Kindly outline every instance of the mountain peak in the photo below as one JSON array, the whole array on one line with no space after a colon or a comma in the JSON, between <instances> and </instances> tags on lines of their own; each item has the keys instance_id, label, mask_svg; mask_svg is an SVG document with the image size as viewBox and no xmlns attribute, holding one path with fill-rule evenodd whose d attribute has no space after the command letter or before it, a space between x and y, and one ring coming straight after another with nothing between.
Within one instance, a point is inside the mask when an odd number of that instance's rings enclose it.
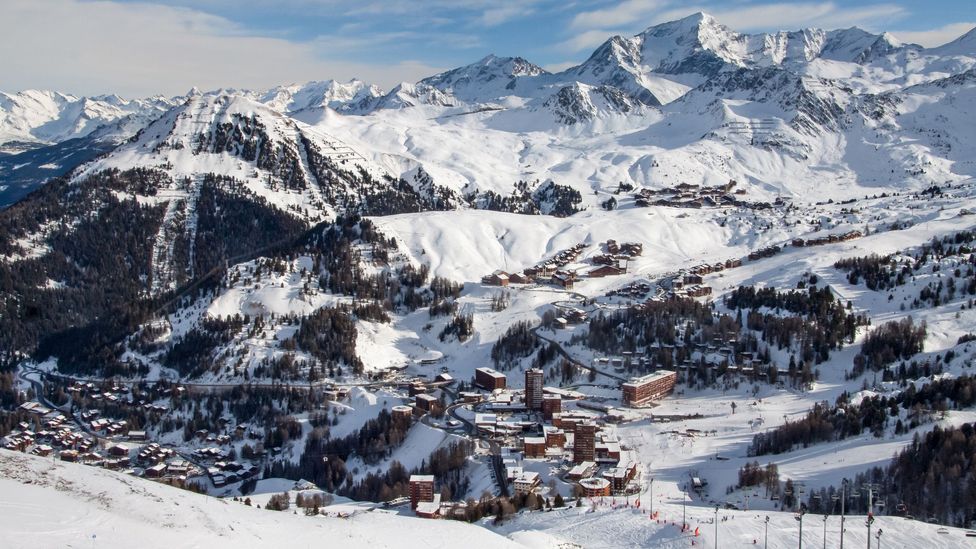
<instances>
[{"instance_id":1,"label":"mountain peak","mask_svg":"<svg viewBox=\"0 0 976 549\"><path fill-rule=\"evenodd\" d=\"M538 76L549 73L545 70L521 57L501 57L491 54L474 63L443 72L421 80L419 83L456 96L466 101L481 102L488 101L503 95L507 95L517 84L518 79Z\"/></svg>"},{"instance_id":2,"label":"mountain peak","mask_svg":"<svg viewBox=\"0 0 976 549\"><path fill-rule=\"evenodd\" d=\"M723 27L719 21L712 16L704 12L699 11L682 18L649 26L640 35L647 34L657 36L661 36L665 34L684 33L701 30L702 28L715 27Z\"/></svg>"},{"instance_id":3,"label":"mountain peak","mask_svg":"<svg viewBox=\"0 0 976 549\"><path fill-rule=\"evenodd\" d=\"M932 51L942 55L962 55L976 57L976 27L970 30L956 39L946 44L932 49Z\"/></svg>"}]
</instances>

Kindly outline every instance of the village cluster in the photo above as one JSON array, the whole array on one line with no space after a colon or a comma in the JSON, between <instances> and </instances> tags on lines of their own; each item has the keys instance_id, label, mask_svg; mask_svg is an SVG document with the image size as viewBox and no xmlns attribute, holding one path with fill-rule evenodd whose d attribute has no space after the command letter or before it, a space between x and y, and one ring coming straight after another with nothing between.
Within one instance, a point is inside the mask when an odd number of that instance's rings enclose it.
<instances>
[{"instance_id":1,"label":"village cluster","mask_svg":"<svg viewBox=\"0 0 976 549\"><path fill-rule=\"evenodd\" d=\"M21 404L20 409L27 413L31 420L22 422L0 441L4 448L59 460L115 470L185 488L210 480L217 488L260 475L259 467L252 463L240 463L234 459L233 443L245 438L262 439L264 434L248 429L247 425L227 426L227 433L215 434L205 430L196 431L191 442L197 449L185 452L148 440L147 431L131 429L126 420L106 418L98 408L72 410L69 417L64 411L50 408L35 399ZM167 406L134 397L129 388L119 385L100 387L93 383L77 381L68 387L72 396L113 405L119 411L135 407L149 413L163 415L169 411ZM161 392L185 394L185 387L175 387Z\"/></svg>"},{"instance_id":2,"label":"village cluster","mask_svg":"<svg viewBox=\"0 0 976 549\"><path fill-rule=\"evenodd\" d=\"M643 254L643 245L639 243L618 243L612 239L601 244L601 253L589 258L589 263L593 266L583 273L580 268L574 269L565 268L570 264L575 263L587 246L581 243L559 252L551 258L536 265L525 269L520 273L508 273L502 270L498 270L482 278L482 284L497 286L507 286L511 284L551 284L566 289L573 289L576 281L582 278L600 278L625 274L630 260Z\"/></svg>"},{"instance_id":3,"label":"village cluster","mask_svg":"<svg viewBox=\"0 0 976 549\"><path fill-rule=\"evenodd\" d=\"M742 200L741 196L747 194L744 188L735 189L737 182L733 180L726 184L712 187L686 183L681 183L675 186L656 189L643 188L634 195L636 206L641 207L658 206L682 208L725 207L729 206L756 209L768 209L774 206L767 202L751 202ZM777 199L775 205L779 206L785 204L781 199Z\"/></svg>"},{"instance_id":4,"label":"village cluster","mask_svg":"<svg viewBox=\"0 0 976 549\"><path fill-rule=\"evenodd\" d=\"M487 441L492 449L493 475L501 493L549 495L550 488L544 482L543 472L551 468L550 481L557 479L572 486L573 494L578 497L596 497L616 495L631 495L639 492L639 463L621 444L610 425L621 418L611 406L587 400L587 395L573 390L544 386L544 370L531 368L524 372L524 389L513 390L508 387L508 375L490 368L475 369L474 390L460 392L458 401L449 410L455 421L469 424L480 439ZM678 378L674 371L662 370L621 384L621 400L624 406L643 407L671 393ZM420 518L439 518L456 513L463 502L443 502L434 487L436 480L433 475L413 475L410 480L410 506ZM437 412L438 399L418 393L414 407L419 413Z\"/></svg>"}]
</instances>

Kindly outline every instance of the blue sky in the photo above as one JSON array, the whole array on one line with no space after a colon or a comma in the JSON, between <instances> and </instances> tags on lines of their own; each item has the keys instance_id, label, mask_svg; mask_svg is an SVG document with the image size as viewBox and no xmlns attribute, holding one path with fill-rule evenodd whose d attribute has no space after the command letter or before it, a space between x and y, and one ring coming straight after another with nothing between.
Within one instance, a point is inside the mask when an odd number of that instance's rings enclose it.
<instances>
[{"instance_id":1,"label":"blue sky","mask_svg":"<svg viewBox=\"0 0 976 549\"><path fill-rule=\"evenodd\" d=\"M344 80L356 76L387 88L402 80L412 81L440 70L476 61L488 53L522 56L549 69L560 69L582 61L595 47L614 34L632 35L651 25L705 10L736 31L750 32L817 27L832 29L858 26L871 31L889 31L902 40L930 46L944 43L976 26L976 0L797 1L727 0L520 0L160 0L156 1L4 0L0 4L0 38L2 89L47 88L82 94L114 92L130 96L181 93L193 85L209 90L220 86L258 88L284 83L333 78Z\"/></svg>"}]
</instances>

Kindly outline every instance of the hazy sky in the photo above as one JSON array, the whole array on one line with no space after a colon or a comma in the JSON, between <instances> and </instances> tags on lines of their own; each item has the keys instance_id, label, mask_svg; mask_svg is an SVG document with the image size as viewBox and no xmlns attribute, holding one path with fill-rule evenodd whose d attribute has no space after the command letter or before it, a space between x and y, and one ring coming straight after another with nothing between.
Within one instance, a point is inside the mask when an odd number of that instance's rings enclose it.
<instances>
[{"instance_id":1,"label":"hazy sky","mask_svg":"<svg viewBox=\"0 0 976 549\"><path fill-rule=\"evenodd\" d=\"M648 26L704 10L735 30L752 32L817 27L830 29L857 26L874 32L888 30L901 40L931 46L948 42L976 26L976 0L801 1L703 0L519 0L162 0L155 2L65 0L0 0L0 90L51 89L78 94L117 93L124 96L179 95L193 86L208 90L221 87L266 88L277 84L358 77L387 88L401 81L413 81L443 69L470 63L488 54L519 55L547 68L559 70L584 60L593 49L614 34L633 35Z\"/></svg>"}]
</instances>

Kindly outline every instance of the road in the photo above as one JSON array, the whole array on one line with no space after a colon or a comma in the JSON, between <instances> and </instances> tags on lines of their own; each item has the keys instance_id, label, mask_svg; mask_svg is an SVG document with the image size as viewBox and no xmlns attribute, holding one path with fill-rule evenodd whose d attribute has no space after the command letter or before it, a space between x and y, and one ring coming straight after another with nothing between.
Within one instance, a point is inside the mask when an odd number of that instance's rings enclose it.
<instances>
[{"instance_id":1,"label":"road","mask_svg":"<svg viewBox=\"0 0 976 549\"><path fill-rule=\"evenodd\" d=\"M557 353L564 357L569 362L578 367L615 380L619 381L623 383L629 381L628 378L600 370L592 366L579 361L572 357L562 346L558 341L544 336L539 333L541 326L536 326L531 331L536 338L555 346Z\"/></svg>"},{"instance_id":2,"label":"road","mask_svg":"<svg viewBox=\"0 0 976 549\"><path fill-rule=\"evenodd\" d=\"M458 410L465 404L457 401L445 408L445 414L460 422L466 432L471 438L487 443L490 454L490 464L494 473L494 479L500 496L509 497L509 491L506 478L505 468L502 462L500 444L489 438L481 437L477 430L476 425L466 418L458 414ZM448 431L440 425L435 423L430 414L426 414L419 420L428 427Z\"/></svg>"}]
</instances>

